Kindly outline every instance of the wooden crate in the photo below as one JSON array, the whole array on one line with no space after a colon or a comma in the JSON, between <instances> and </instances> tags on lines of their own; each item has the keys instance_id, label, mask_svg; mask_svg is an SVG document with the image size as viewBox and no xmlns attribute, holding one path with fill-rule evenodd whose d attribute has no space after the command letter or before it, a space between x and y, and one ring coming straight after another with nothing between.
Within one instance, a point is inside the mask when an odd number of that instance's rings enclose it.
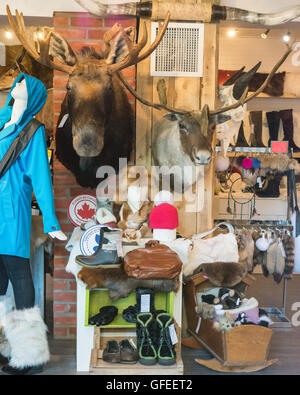
<instances>
[{"instance_id":1,"label":"wooden crate","mask_svg":"<svg viewBox=\"0 0 300 395\"><path fill-rule=\"evenodd\" d=\"M107 341L112 339L112 337L108 337L102 336L103 329L99 328L95 328L94 337L94 347L91 352L90 369L90 373L96 375L183 375L183 363L181 358L180 335L180 329L176 323L175 324L177 336L179 341L175 347L177 359L176 364L171 366L163 366L158 364L158 363L152 366L146 366L139 363L133 364L128 364L110 363L103 361L102 356L103 350L105 347ZM129 339L131 338L136 342L135 336L132 334L128 336L114 336L113 339L119 342L123 339Z\"/></svg>"},{"instance_id":2,"label":"wooden crate","mask_svg":"<svg viewBox=\"0 0 300 395\"><path fill-rule=\"evenodd\" d=\"M219 332L213 326L213 321L208 319L202 319L196 314L195 309L197 305L197 291L213 286L209 280L198 274L194 276L184 285L184 294L187 314L188 326L188 332L214 356L219 361L225 366L247 366L266 365L269 352L272 333L271 329L257 325L245 325L234 327L228 332L223 331ZM247 276L241 281L246 288L253 281L252 277Z\"/></svg>"}]
</instances>

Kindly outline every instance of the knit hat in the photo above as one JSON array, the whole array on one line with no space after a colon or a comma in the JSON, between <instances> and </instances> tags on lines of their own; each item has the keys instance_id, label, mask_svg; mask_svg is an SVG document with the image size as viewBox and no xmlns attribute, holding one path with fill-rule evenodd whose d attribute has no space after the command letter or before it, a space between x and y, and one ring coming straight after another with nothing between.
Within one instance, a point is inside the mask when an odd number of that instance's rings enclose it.
<instances>
[{"instance_id":1,"label":"knit hat","mask_svg":"<svg viewBox=\"0 0 300 395\"><path fill-rule=\"evenodd\" d=\"M166 203L162 203L157 206L152 210L150 214L149 219L150 228L153 229L176 229L178 226L178 214L177 210L173 205Z\"/></svg>"}]
</instances>

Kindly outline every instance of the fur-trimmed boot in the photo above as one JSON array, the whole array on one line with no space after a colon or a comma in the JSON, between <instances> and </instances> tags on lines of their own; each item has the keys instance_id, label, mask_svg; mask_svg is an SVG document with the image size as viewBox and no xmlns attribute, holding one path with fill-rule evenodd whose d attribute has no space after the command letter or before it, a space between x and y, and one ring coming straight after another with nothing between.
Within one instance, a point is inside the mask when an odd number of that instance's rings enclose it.
<instances>
[{"instance_id":1,"label":"fur-trimmed boot","mask_svg":"<svg viewBox=\"0 0 300 395\"><path fill-rule=\"evenodd\" d=\"M5 296L0 296L0 328L1 326L0 333L0 365L4 365L8 363L9 361L10 356L11 352L11 348L2 328L2 327L6 314L13 310L15 306L13 297L4 295Z\"/></svg>"},{"instance_id":2,"label":"fur-trimmed boot","mask_svg":"<svg viewBox=\"0 0 300 395\"><path fill-rule=\"evenodd\" d=\"M47 336L47 328L42 318L38 307L34 307L22 310L15 310L7 314L2 322L3 328L3 332L10 346L10 356L9 363L2 368L3 373L14 375L29 375L39 373L43 370L43 366L50 358Z\"/></svg>"}]
</instances>

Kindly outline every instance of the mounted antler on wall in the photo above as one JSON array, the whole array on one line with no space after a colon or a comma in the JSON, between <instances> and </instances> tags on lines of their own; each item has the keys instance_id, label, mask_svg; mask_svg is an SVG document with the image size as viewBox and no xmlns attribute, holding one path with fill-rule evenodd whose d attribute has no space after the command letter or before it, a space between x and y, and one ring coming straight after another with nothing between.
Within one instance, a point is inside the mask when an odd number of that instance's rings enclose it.
<instances>
[{"instance_id":1,"label":"mounted antler on wall","mask_svg":"<svg viewBox=\"0 0 300 395\"><path fill-rule=\"evenodd\" d=\"M300 5L296 7L277 13L266 14L254 12L232 7L215 5L209 2L203 2L200 4L195 4L172 2L163 2L155 0L143 2L115 4L105 4L100 0L77 0L75 1L92 14L97 16L104 17L108 15L131 15L145 18L149 18L153 20L163 20L166 12L170 12L170 20L176 20L195 21L207 23L215 23L219 21L226 20L232 21L237 20L269 26L282 24L290 21L300 16Z\"/></svg>"}]
</instances>

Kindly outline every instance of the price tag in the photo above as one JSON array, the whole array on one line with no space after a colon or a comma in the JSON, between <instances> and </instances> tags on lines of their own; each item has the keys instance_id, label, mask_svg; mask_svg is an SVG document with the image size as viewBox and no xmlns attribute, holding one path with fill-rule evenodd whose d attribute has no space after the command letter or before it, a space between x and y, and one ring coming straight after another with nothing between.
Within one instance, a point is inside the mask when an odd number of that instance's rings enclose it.
<instances>
[{"instance_id":1,"label":"price tag","mask_svg":"<svg viewBox=\"0 0 300 395\"><path fill-rule=\"evenodd\" d=\"M58 126L58 128L62 128L65 124L69 116L69 114L65 114L62 118Z\"/></svg>"},{"instance_id":2,"label":"price tag","mask_svg":"<svg viewBox=\"0 0 300 395\"><path fill-rule=\"evenodd\" d=\"M173 324L172 323L169 327L169 331L172 343L174 345L178 343L178 340L175 328L175 325Z\"/></svg>"},{"instance_id":3,"label":"price tag","mask_svg":"<svg viewBox=\"0 0 300 395\"><path fill-rule=\"evenodd\" d=\"M274 153L288 153L288 141L272 141L271 144L271 152Z\"/></svg>"},{"instance_id":4,"label":"price tag","mask_svg":"<svg viewBox=\"0 0 300 395\"><path fill-rule=\"evenodd\" d=\"M150 294L143 294L145 295L141 295L141 312L150 312Z\"/></svg>"}]
</instances>

